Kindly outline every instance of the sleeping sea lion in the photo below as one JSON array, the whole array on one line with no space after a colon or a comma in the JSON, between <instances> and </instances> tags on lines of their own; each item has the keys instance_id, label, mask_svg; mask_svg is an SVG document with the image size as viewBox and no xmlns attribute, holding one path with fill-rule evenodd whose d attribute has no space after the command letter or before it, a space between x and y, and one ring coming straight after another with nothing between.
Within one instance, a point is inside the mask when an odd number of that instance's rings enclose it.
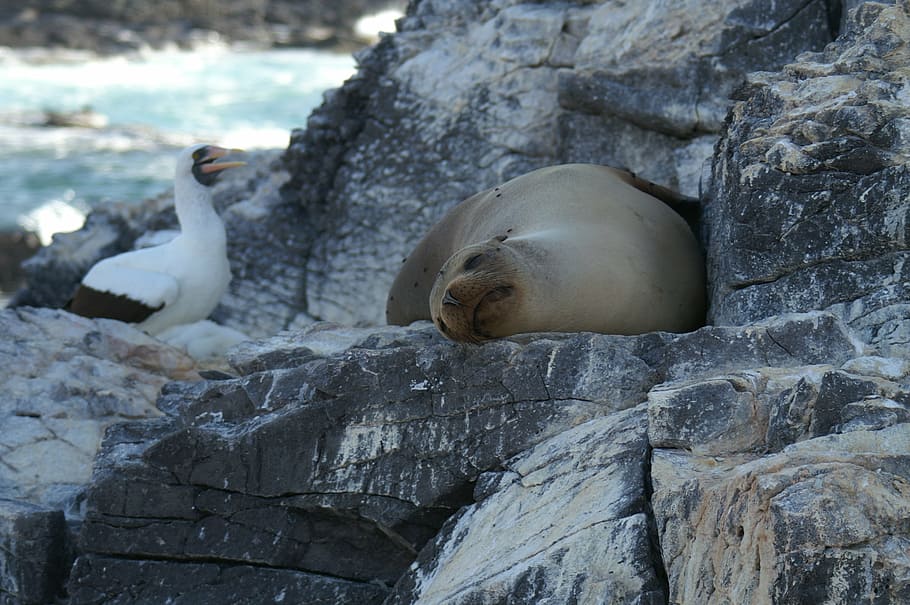
<instances>
[{"instance_id":1,"label":"sleeping sea lion","mask_svg":"<svg viewBox=\"0 0 910 605\"><path fill-rule=\"evenodd\" d=\"M404 263L391 288L387 306L387 323L405 325L419 319L431 319L442 333L453 340L473 342L527 332L562 331L590 331L615 334L636 334L653 331L685 332L703 325L705 313L705 267L699 245L685 220L668 203L684 203L685 198L619 169L589 164L567 164L537 170L475 195L456 206L427 233Z\"/></svg>"}]
</instances>

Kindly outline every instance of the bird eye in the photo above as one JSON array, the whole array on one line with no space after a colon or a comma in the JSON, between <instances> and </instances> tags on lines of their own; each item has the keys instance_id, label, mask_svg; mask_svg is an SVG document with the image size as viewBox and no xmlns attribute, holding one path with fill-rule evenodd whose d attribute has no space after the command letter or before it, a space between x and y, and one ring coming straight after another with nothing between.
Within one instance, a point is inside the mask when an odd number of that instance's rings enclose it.
<instances>
[{"instance_id":1,"label":"bird eye","mask_svg":"<svg viewBox=\"0 0 910 605\"><path fill-rule=\"evenodd\" d=\"M208 154L208 147L206 146L198 149L193 152L192 157L195 163L206 158ZM214 158L211 160L214 161Z\"/></svg>"},{"instance_id":2,"label":"bird eye","mask_svg":"<svg viewBox=\"0 0 910 605\"><path fill-rule=\"evenodd\" d=\"M483 255L481 254L476 254L467 259L463 266L464 270L471 270L479 266L481 263Z\"/></svg>"}]
</instances>

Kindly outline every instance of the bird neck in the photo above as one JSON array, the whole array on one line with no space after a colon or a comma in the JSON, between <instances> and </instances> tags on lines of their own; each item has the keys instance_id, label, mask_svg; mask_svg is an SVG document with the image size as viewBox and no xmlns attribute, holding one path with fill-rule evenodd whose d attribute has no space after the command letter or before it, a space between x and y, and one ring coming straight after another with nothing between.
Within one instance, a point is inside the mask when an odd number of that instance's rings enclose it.
<instances>
[{"instance_id":1,"label":"bird neck","mask_svg":"<svg viewBox=\"0 0 910 605\"><path fill-rule=\"evenodd\" d=\"M223 240L225 236L223 223L213 207L211 190L197 183L188 183L184 180L175 182L175 207L182 234L186 235L191 239L218 239Z\"/></svg>"}]
</instances>

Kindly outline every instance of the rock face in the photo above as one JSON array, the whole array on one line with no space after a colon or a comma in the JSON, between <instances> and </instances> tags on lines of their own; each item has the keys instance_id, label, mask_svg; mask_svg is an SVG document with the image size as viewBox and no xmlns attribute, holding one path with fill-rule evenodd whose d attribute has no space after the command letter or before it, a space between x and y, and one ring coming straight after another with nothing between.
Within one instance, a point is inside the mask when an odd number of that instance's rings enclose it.
<instances>
[{"instance_id":1,"label":"rock face","mask_svg":"<svg viewBox=\"0 0 910 605\"><path fill-rule=\"evenodd\" d=\"M506 470L479 477L474 503L444 527L434 542L423 551L414 567L403 577L389 603L463 603L520 601L529 603L614 602L665 603L666 591L659 566L647 504L646 481L649 454L646 436L646 412L643 405L630 411L590 421L565 431L506 462Z\"/></svg>"},{"instance_id":2,"label":"rock face","mask_svg":"<svg viewBox=\"0 0 910 605\"><path fill-rule=\"evenodd\" d=\"M672 593L678 602L693 603L829 602L858 603L874 595L877 602L900 603L910 595L910 535L903 529L910 504L910 478L907 473L910 456L905 361L863 357L838 368L826 364L794 369L762 368L650 392L648 437L655 448L652 460L653 505ZM684 430L664 422L672 412L687 417ZM693 416L690 406L697 400L701 410Z\"/></svg>"},{"instance_id":3,"label":"rock face","mask_svg":"<svg viewBox=\"0 0 910 605\"><path fill-rule=\"evenodd\" d=\"M907 164L910 153L907 130L910 111L905 84L910 62L910 17L905 3L894 7L871 3L861 5L845 34L822 52L807 54L779 72L753 74L740 94L718 151L708 195L709 275L713 283L712 322L739 324L782 312L835 309L868 341L892 352L907 355L906 302L910 294L906 272L910 178Z\"/></svg>"},{"instance_id":4,"label":"rock face","mask_svg":"<svg viewBox=\"0 0 910 605\"><path fill-rule=\"evenodd\" d=\"M596 595L607 579L594 573L602 563L615 574L616 603L644 591L659 603L665 594L648 508L646 470L648 466L647 405L616 415L643 400L654 387L683 372L692 377L769 364L786 367L850 359L855 344L831 316L803 316L744 330L715 328L681 336L656 334L633 338L586 334L510 339L479 347L452 345L431 327L350 330L326 325L239 349L231 359L241 376L233 380L168 385L159 403L164 419L122 425L109 432L96 465L79 547L88 557L132 559L118 564L118 582L145 585L155 576L175 590L184 562L203 560L226 566L246 563L344 579L351 590L361 591L364 583L394 584L430 539L437 536L399 586L391 602L496 602L492 595L527 594L528 602L545 597L561 603L568 593ZM104 586L99 563L71 580L77 603L84 588ZM445 520L471 501L472 490L482 500L443 528ZM198 597L212 603L229 587L218 584ZM172 560L170 573L136 559ZM577 512L543 529L556 510ZM603 545L618 542L630 548L624 558ZM494 550L498 532L521 545L506 541ZM548 570L557 560L568 567L558 574ZM692 363L693 349L704 354L704 364ZM726 344L737 334L738 347Z\"/></svg>"},{"instance_id":5,"label":"rock face","mask_svg":"<svg viewBox=\"0 0 910 605\"><path fill-rule=\"evenodd\" d=\"M227 218L235 278L217 319L263 338L230 351L231 374L200 375L169 361L133 382L121 378L132 357L92 343L143 338L114 322L86 322L63 349L85 351L99 384L121 385L110 398L91 385L87 401L129 401L129 385L160 392L156 416L113 425L107 431L79 508L53 497L54 489L2 486L11 502L0 507L0 595L9 602L44 603L51 594L73 603L464 603L902 603L910 600L910 363L907 348L910 315L903 272L907 221L906 126L910 4L863 3L848 15L836 2L724 2L667 8L664 4L423 2L413 4L402 31L361 56L360 74L329 96L282 158L267 154L218 189L218 204ZM535 334L471 346L447 342L427 323L402 328L349 325L376 323L396 265L425 226L467 194L533 167L568 159L621 163L663 183L707 192L702 234L710 273L711 324L688 335ZM66 296L47 267L68 267L73 276L106 246L127 248L141 231L173 224L164 198L134 211L97 212L86 230L45 250L29 263L30 287L19 298L34 303ZM0 315L16 333L3 351L12 366L20 347L42 338L55 347L65 312L13 309ZM50 348L19 400L35 405L80 389L51 366L63 357ZM57 422L42 411L34 426ZM67 266L64 250L82 250ZM709 171L700 169L717 141Z\"/></svg>"},{"instance_id":6,"label":"rock face","mask_svg":"<svg viewBox=\"0 0 910 605\"><path fill-rule=\"evenodd\" d=\"M12 292L21 285L22 275L20 267L21 263L35 253L40 247L40 242L34 233L21 230L12 230L8 231L0 231L0 282L0 292Z\"/></svg>"},{"instance_id":7,"label":"rock face","mask_svg":"<svg viewBox=\"0 0 910 605\"><path fill-rule=\"evenodd\" d=\"M4 386L4 395L0 402L4 430L0 451L0 481L6 497L13 497L44 505L78 509L80 503L72 497L90 478L92 463L105 427L116 422L160 415L155 405L158 392L167 381L194 375L195 364L187 357L120 322L86 319L63 312L39 309L4 310L0 315L0 329L4 335L0 348L5 363L0 370L0 381Z\"/></svg>"},{"instance_id":8,"label":"rock face","mask_svg":"<svg viewBox=\"0 0 910 605\"><path fill-rule=\"evenodd\" d=\"M0 407L0 596L2 603L48 603L60 591L71 563L73 538L63 518L78 519L84 506L84 490L91 477L93 462L105 428L119 422L161 415L154 403L162 386L171 380L195 376L193 360L120 322L87 319L48 309L0 310L0 382L4 387Z\"/></svg>"}]
</instances>

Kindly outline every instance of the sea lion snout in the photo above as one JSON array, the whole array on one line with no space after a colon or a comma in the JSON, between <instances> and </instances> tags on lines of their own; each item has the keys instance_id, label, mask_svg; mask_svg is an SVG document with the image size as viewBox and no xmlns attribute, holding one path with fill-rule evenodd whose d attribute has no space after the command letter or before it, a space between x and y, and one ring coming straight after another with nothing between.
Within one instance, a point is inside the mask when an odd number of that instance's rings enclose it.
<instances>
[{"instance_id":1,"label":"sea lion snout","mask_svg":"<svg viewBox=\"0 0 910 605\"><path fill-rule=\"evenodd\" d=\"M453 340L477 343L500 335L493 328L514 309L517 290L513 279L515 271L508 251L504 250L500 239L495 238L486 243L467 247L455 253L443 266L437 277L430 295L431 318L442 333Z\"/></svg>"}]
</instances>

